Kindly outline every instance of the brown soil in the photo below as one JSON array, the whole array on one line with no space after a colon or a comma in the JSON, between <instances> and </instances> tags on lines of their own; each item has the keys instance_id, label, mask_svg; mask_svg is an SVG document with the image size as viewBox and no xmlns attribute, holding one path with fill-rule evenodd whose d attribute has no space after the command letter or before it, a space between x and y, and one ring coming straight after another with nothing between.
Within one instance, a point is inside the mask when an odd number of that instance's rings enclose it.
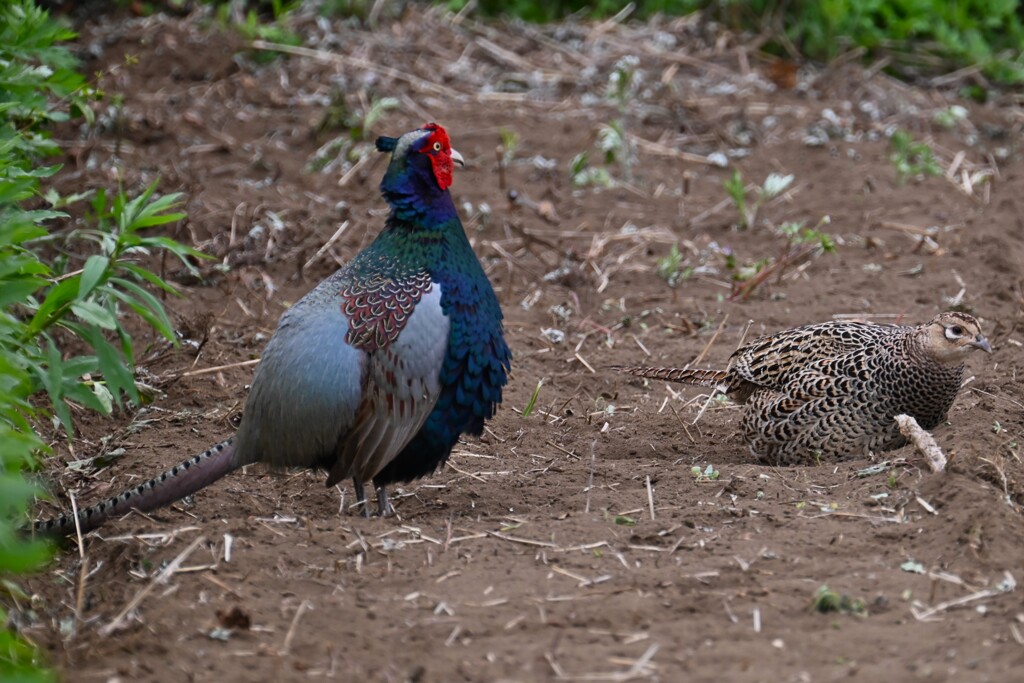
<instances>
[{"instance_id":1,"label":"brown soil","mask_svg":"<svg viewBox=\"0 0 1024 683\"><path fill-rule=\"evenodd\" d=\"M690 20L631 26L492 27L416 11L371 32L340 23L299 22L308 47L341 56L333 62L295 56L257 65L238 39L216 32L201 17L97 22L84 27L80 45L107 92L123 95L123 107L103 108L95 130L66 132L71 153L58 185L65 192L113 186L118 173L132 192L159 177L162 191L184 191L189 219L168 233L218 256L198 282L168 261L157 265L186 295L166 302L184 336L207 342L170 350L157 341L141 354L141 378L161 390L149 407L107 420L81 413L73 453L59 437L48 470L57 499L39 514L105 497L230 435L257 356L283 310L373 237L385 212L376 188L384 159L312 173L306 166L321 144L347 131L320 126L341 100L357 111L374 97L399 98L372 131L393 136L433 119L443 123L469 163L452 188L468 231L503 303L515 365L504 403L484 438L460 444L445 471L401 490L397 518L368 520L344 511L320 473L239 472L172 508L111 523L85 544L85 563L73 545L26 585L34 600L14 606L24 633L46 647L68 681L223 681L316 679L411 681L659 680L663 681L1016 680L1024 662L1024 611L1019 592L998 592L1021 577L1024 295L1024 172L1016 145L1022 112L1010 104L969 107L969 118L944 129L932 117L954 101L943 91L914 89L854 64L801 71L797 90L777 90L760 74L766 65L732 37ZM692 389L630 380L602 368L614 363L722 365L742 338L844 314L917 323L953 306L978 314L996 351L969 363L974 377L935 436L953 459L949 471L934 476L911 447L875 459L780 469L754 465L737 434L739 408ZM646 78L625 115L629 132L654 144L637 146L632 180L613 189L573 188L566 169L576 153L593 147L598 126L618 116L602 95L615 60L633 51ZM741 265L778 256L786 246L775 227L792 220L814 225L827 214L837 245L732 301L726 251ZM796 176L789 192L761 206L753 228L743 230L721 184L733 171L681 157L738 151L732 163L753 184L772 172ZM898 179L885 135L898 127L930 141L949 176ZM527 206L511 207L499 185L494 153L503 128L520 135L507 186L557 212L557 225ZM816 612L812 598L822 585L866 604L864 615ZM671 289L655 270L676 242L693 274ZM101 454L117 455L109 466L72 472L65 462ZM119 628L102 632L140 592L149 590ZM192 548L164 582L156 579L169 562ZM971 173L994 173L968 193ZM542 379L533 414L521 414ZM346 219L349 227L316 257ZM710 465L718 478L694 477Z\"/></svg>"}]
</instances>

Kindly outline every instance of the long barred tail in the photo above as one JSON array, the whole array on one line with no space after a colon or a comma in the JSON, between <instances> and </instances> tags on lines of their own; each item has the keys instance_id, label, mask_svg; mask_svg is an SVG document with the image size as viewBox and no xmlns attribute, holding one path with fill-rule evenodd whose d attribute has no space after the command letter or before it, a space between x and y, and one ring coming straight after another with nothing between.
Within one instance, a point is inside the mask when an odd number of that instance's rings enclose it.
<instances>
[{"instance_id":1,"label":"long barred tail","mask_svg":"<svg viewBox=\"0 0 1024 683\"><path fill-rule=\"evenodd\" d=\"M123 492L96 505L78 510L79 525L83 534L100 526L109 518L125 514L132 510L147 512L164 506L196 492L237 468L233 439L228 439L164 472L144 483ZM34 523L33 530L38 535L60 536L75 533L76 526L74 514L66 514L59 517Z\"/></svg>"},{"instance_id":2,"label":"long barred tail","mask_svg":"<svg viewBox=\"0 0 1024 683\"><path fill-rule=\"evenodd\" d=\"M715 388L720 388L725 385L728 373L724 371L701 369L662 367L625 366L611 366L611 369L635 376L666 381L684 383L699 386Z\"/></svg>"}]
</instances>

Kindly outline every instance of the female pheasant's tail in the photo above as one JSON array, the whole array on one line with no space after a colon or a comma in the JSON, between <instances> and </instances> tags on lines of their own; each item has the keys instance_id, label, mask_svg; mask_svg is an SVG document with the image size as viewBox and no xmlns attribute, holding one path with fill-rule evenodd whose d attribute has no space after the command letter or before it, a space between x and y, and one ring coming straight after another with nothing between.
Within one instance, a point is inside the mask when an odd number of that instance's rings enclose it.
<instances>
[{"instance_id":1,"label":"female pheasant's tail","mask_svg":"<svg viewBox=\"0 0 1024 683\"><path fill-rule=\"evenodd\" d=\"M240 466L236 461L234 439L228 439L166 471L146 482L93 506L78 510L78 526L83 534L100 526L109 518L125 514L132 510L147 512L172 503L201 489ZM76 532L75 514L66 514L59 517L34 523L32 529L37 535L60 536Z\"/></svg>"},{"instance_id":2,"label":"female pheasant's tail","mask_svg":"<svg viewBox=\"0 0 1024 683\"><path fill-rule=\"evenodd\" d=\"M700 369L661 367L625 366L610 366L613 370L640 377L714 388L723 388L726 383L728 372L724 371Z\"/></svg>"}]
</instances>

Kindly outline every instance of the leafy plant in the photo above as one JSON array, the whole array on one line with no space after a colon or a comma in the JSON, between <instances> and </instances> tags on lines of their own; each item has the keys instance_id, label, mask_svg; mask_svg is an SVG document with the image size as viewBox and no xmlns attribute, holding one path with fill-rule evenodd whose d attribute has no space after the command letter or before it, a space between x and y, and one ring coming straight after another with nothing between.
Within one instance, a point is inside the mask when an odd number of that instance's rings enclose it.
<instances>
[{"instance_id":1,"label":"leafy plant","mask_svg":"<svg viewBox=\"0 0 1024 683\"><path fill-rule=\"evenodd\" d=\"M778 228L778 232L786 241L781 253L774 257L763 257L749 263L740 263L733 252L725 253L726 268L733 271L733 290L728 299L733 300L746 300L759 287L773 276L780 280L787 270L807 260L836 250L836 239L820 229L830 223L830 217L824 216L814 228L806 228L803 222L786 222Z\"/></svg>"},{"instance_id":2,"label":"leafy plant","mask_svg":"<svg viewBox=\"0 0 1024 683\"><path fill-rule=\"evenodd\" d=\"M787 238L789 247L809 245L818 249L824 253L830 253L835 251L836 247L835 239L830 235L821 231L819 227L830 223L830 217L824 216L815 228L807 228L803 222L786 222L779 226L778 232Z\"/></svg>"},{"instance_id":3,"label":"leafy plant","mask_svg":"<svg viewBox=\"0 0 1024 683\"><path fill-rule=\"evenodd\" d=\"M47 544L27 539L20 531L37 488L23 476L35 463L34 454L47 448L33 427L47 422L52 413L70 436L72 429L70 405L75 404L107 414L124 399L140 400L131 368L133 340L124 323L124 314L131 310L171 342L175 338L163 306L146 287L174 290L139 262L140 257L158 252L170 252L187 262L198 253L167 238L146 236L145 229L180 219L184 215L173 211L178 195L155 197L155 184L133 199L121 190L109 199L102 190L93 197L90 210L78 229L52 233L47 226L53 221L70 219L62 209L81 203L89 193L61 196L53 189L43 192L40 184L56 174L60 167L42 165L39 160L60 150L49 136L48 125L80 116L91 122L88 100L95 94L74 70L74 58L57 42L74 37L28 0L17 0L0 6L0 576L29 571L43 564L51 553ZM54 679L35 650L10 629L0 629L0 680L48 681ZM40 390L49 394L49 408L33 398ZM17 590L14 583L4 580L9 592ZM0 622L7 623L7 615L0 607Z\"/></svg>"},{"instance_id":4,"label":"leafy plant","mask_svg":"<svg viewBox=\"0 0 1024 683\"><path fill-rule=\"evenodd\" d=\"M942 169L935 158L933 150L928 144L920 141L915 141L908 131L898 130L890 137L890 161L894 166L902 183L909 177L930 176L942 175Z\"/></svg>"},{"instance_id":5,"label":"leafy plant","mask_svg":"<svg viewBox=\"0 0 1024 683\"><path fill-rule=\"evenodd\" d=\"M657 262L657 274L661 278L671 287L675 287L679 282L684 281L690 278L694 272L694 268L690 266L680 270L682 262L682 253L677 244L673 244L670 248L669 253Z\"/></svg>"},{"instance_id":6,"label":"leafy plant","mask_svg":"<svg viewBox=\"0 0 1024 683\"><path fill-rule=\"evenodd\" d=\"M627 131L627 115L642 79L638 57L627 55L618 60L609 75L605 90L605 99L617 108L617 117L599 127L596 144L605 166L617 164L622 181L632 182L632 168L635 162L635 153ZM576 186L598 185L609 187L614 185L614 180L608 170L588 166L589 153L585 151L575 156L570 165L570 174Z\"/></svg>"}]
</instances>

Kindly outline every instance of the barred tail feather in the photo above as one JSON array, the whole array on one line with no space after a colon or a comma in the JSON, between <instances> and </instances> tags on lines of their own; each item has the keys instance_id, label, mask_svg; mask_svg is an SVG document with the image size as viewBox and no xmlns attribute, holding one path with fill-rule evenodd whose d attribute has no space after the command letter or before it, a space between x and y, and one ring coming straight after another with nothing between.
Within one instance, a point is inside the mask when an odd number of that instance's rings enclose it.
<instances>
[{"instance_id":1,"label":"barred tail feather","mask_svg":"<svg viewBox=\"0 0 1024 683\"><path fill-rule=\"evenodd\" d=\"M228 439L164 472L144 483L123 492L96 505L77 510L79 526L83 534L99 527L109 518L125 514L132 510L147 512L164 506L196 492L237 468L234 440ZM60 536L74 533L76 528L74 514L66 514L59 517L34 523L33 530L38 535Z\"/></svg>"},{"instance_id":2,"label":"barred tail feather","mask_svg":"<svg viewBox=\"0 0 1024 683\"><path fill-rule=\"evenodd\" d=\"M612 366L611 369L628 374L644 378L675 382L713 388L719 388L725 385L728 373L724 371L703 369L660 367L627 366Z\"/></svg>"}]
</instances>

